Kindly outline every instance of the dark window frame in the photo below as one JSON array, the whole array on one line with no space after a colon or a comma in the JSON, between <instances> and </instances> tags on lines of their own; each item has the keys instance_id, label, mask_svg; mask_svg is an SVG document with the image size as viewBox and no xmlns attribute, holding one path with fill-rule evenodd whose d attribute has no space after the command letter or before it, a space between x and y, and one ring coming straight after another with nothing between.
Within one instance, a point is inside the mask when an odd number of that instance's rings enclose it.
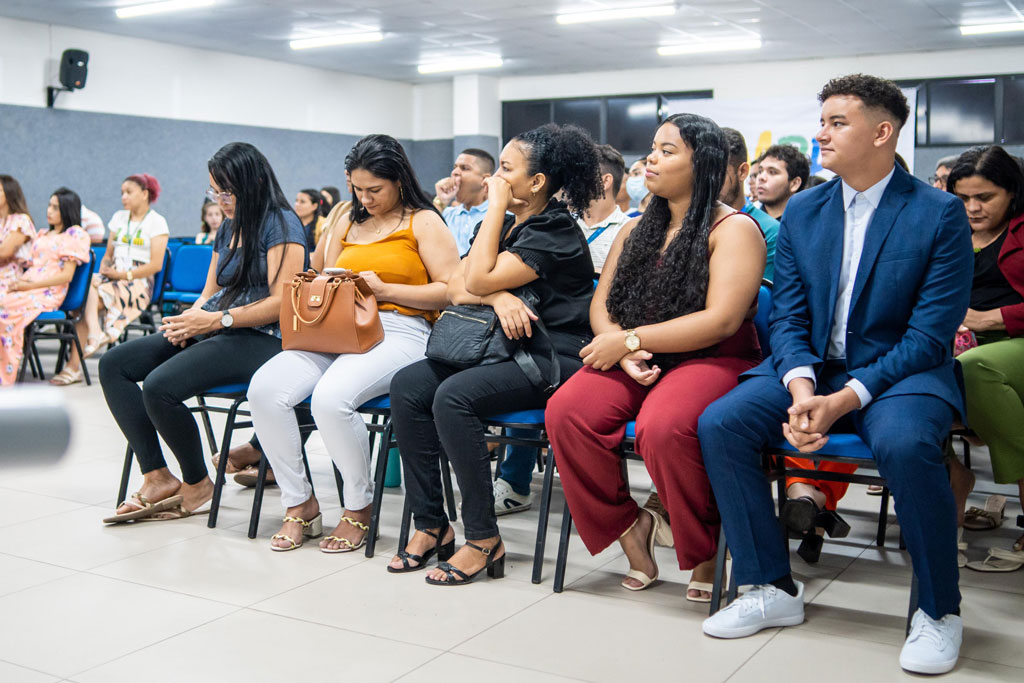
<instances>
[{"instance_id":1,"label":"dark window frame","mask_svg":"<svg viewBox=\"0 0 1024 683\"><path fill-rule=\"evenodd\" d=\"M1009 145L1024 144L1024 133L1018 138L1007 138L1005 120L1005 85L1008 81L1024 78L1024 74L988 74L984 75L899 80L895 82L902 87L917 87L919 101L923 99L926 106L922 121L917 118L916 111L912 114L915 125L916 147L921 148L985 145ZM931 85L936 84L961 83L991 79L994 83L993 119L994 123L993 138L986 140L976 140L969 142L947 143L932 142L931 129L931 117L933 110L931 99Z\"/></svg>"}]
</instances>

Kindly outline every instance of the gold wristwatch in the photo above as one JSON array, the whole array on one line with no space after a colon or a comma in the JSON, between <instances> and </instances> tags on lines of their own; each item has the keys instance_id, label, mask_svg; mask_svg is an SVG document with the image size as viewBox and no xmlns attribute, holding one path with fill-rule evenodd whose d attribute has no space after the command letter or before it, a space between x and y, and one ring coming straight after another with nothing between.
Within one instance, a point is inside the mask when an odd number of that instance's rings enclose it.
<instances>
[{"instance_id":1,"label":"gold wristwatch","mask_svg":"<svg viewBox=\"0 0 1024 683\"><path fill-rule=\"evenodd\" d=\"M126 272L126 279L129 283L133 281L133 273L132 269L128 269Z\"/></svg>"},{"instance_id":2,"label":"gold wristwatch","mask_svg":"<svg viewBox=\"0 0 1024 683\"><path fill-rule=\"evenodd\" d=\"M625 338L624 343L629 352L636 352L640 347L640 338L636 333L635 329L629 329L625 331Z\"/></svg>"}]
</instances>

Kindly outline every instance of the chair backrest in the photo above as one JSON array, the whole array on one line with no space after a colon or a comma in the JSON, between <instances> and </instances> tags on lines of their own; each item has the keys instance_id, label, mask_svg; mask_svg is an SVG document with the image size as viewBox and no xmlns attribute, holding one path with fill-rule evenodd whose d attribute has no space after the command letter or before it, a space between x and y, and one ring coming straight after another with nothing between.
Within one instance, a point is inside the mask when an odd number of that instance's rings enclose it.
<instances>
[{"instance_id":1,"label":"chair backrest","mask_svg":"<svg viewBox=\"0 0 1024 683\"><path fill-rule=\"evenodd\" d=\"M162 267L155 275L152 295L150 300L155 304L159 304L162 295L167 274L170 268L171 254L170 250L165 250Z\"/></svg>"},{"instance_id":2,"label":"chair backrest","mask_svg":"<svg viewBox=\"0 0 1024 683\"><path fill-rule=\"evenodd\" d=\"M771 282L763 281L758 294L758 309L754 319L754 323L757 335L763 356L766 357L771 354L769 322L771 313L772 303L772 295Z\"/></svg>"},{"instance_id":3,"label":"chair backrest","mask_svg":"<svg viewBox=\"0 0 1024 683\"><path fill-rule=\"evenodd\" d=\"M98 271L101 262L105 255L106 247L105 243L90 247L93 257L92 273Z\"/></svg>"},{"instance_id":4,"label":"chair backrest","mask_svg":"<svg viewBox=\"0 0 1024 683\"><path fill-rule=\"evenodd\" d=\"M193 238L173 237L168 240L167 248L173 261L174 256L181 247L195 243Z\"/></svg>"},{"instance_id":5,"label":"chair backrest","mask_svg":"<svg viewBox=\"0 0 1024 683\"><path fill-rule=\"evenodd\" d=\"M91 251L89 261L78 265L75 269L73 277L70 283L64 300L59 309L66 312L71 312L79 310L85 302L94 265L96 262L95 253Z\"/></svg>"},{"instance_id":6,"label":"chair backrest","mask_svg":"<svg viewBox=\"0 0 1024 683\"><path fill-rule=\"evenodd\" d=\"M180 247L172 260L169 277L170 281L170 289L174 291L201 293L205 285L213 253L212 245L190 245L186 244Z\"/></svg>"}]
</instances>

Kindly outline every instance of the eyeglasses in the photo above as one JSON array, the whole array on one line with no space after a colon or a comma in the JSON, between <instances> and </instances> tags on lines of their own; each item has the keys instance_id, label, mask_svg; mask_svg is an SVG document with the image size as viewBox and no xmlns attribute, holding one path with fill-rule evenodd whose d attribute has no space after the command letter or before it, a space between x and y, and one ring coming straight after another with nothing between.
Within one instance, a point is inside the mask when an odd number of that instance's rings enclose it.
<instances>
[{"instance_id":1,"label":"eyeglasses","mask_svg":"<svg viewBox=\"0 0 1024 683\"><path fill-rule=\"evenodd\" d=\"M220 202L229 202L235 196L230 192L217 192L211 188L206 191L206 195L211 201Z\"/></svg>"},{"instance_id":2,"label":"eyeglasses","mask_svg":"<svg viewBox=\"0 0 1024 683\"><path fill-rule=\"evenodd\" d=\"M941 183L944 187L947 183L949 175L933 175L929 177L929 182L932 184Z\"/></svg>"}]
</instances>

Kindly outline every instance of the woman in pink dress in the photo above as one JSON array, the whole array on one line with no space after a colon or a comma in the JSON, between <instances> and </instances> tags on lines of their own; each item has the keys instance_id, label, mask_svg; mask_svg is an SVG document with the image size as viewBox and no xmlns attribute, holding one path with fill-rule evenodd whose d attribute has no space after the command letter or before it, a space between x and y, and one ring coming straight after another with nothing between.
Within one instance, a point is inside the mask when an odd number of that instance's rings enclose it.
<instances>
[{"instance_id":1,"label":"woman in pink dress","mask_svg":"<svg viewBox=\"0 0 1024 683\"><path fill-rule=\"evenodd\" d=\"M62 186L51 195L47 211L47 219L51 229L40 233L31 241L27 267L18 273L18 277L8 284L6 291L0 291L0 386L14 384L23 354L24 330L40 313L57 310L63 302L77 265L88 261L90 242L89 234L79 226L81 205L78 195Z\"/></svg>"},{"instance_id":2,"label":"woman in pink dress","mask_svg":"<svg viewBox=\"0 0 1024 683\"><path fill-rule=\"evenodd\" d=\"M35 229L27 208L27 203L18 181L9 175L0 175L0 297L4 294L11 283L18 279L22 270L27 264L30 248L29 244L35 236Z\"/></svg>"}]
</instances>

